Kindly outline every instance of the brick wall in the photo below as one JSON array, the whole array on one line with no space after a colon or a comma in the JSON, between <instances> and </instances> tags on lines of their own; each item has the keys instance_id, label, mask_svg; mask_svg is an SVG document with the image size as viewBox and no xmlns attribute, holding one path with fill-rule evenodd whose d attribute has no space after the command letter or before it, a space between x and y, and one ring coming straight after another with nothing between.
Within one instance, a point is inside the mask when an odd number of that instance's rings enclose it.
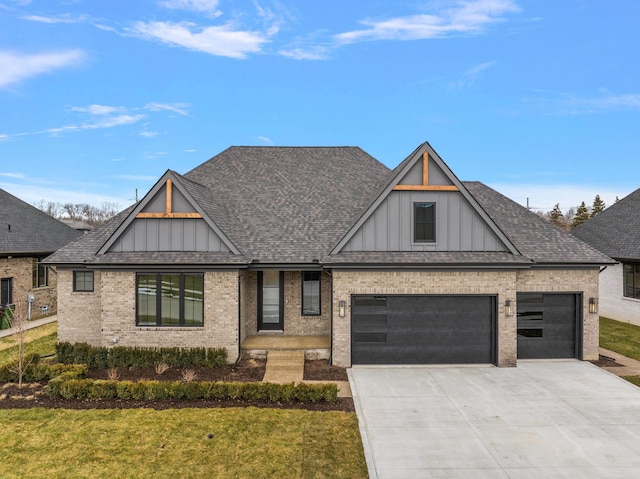
<instances>
[{"instance_id":1,"label":"brick wall","mask_svg":"<svg viewBox=\"0 0 640 479\"><path fill-rule=\"evenodd\" d=\"M331 276L323 271L321 278L321 316L303 316L301 312L302 308L302 286L301 271L284 271L284 335L330 335L331 299ZM243 272L242 281L242 308L243 328L247 335L254 335L258 332L257 315L257 279L258 273L254 271Z\"/></svg>"},{"instance_id":2,"label":"brick wall","mask_svg":"<svg viewBox=\"0 0 640 479\"><path fill-rule=\"evenodd\" d=\"M583 360L589 360L598 359L599 333L599 315L588 313L588 298L593 297L598 298L598 268L586 270L533 269L519 271L517 275L517 292L568 292L583 293Z\"/></svg>"},{"instance_id":3,"label":"brick wall","mask_svg":"<svg viewBox=\"0 0 640 479\"><path fill-rule=\"evenodd\" d=\"M504 313L504 301L508 299L515 300L516 272L358 272L333 270L333 360L334 364L345 367L351 366L351 353L350 300L352 294L484 294L497 295L498 309L497 362L498 366L514 366L516 362L517 345L516 336L516 316L506 317ZM345 300L348 307L344 318L339 317L338 305L340 300Z\"/></svg>"},{"instance_id":4,"label":"brick wall","mask_svg":"<svg viewBox=\"0 0 640 479\"><path fill-rule=\"evenodd\" d=\"M42 316L51 314L56 312L57 308L57 275L55 269L49 267L48 276L48 286L36 288L33 288L33 257L15 257L9 258L5 257L0 259L0 278L12 278L12 286L13 290L12 299L14 303L21 304L26 308L28 294L34 294L34 300L31 311L31 318L36 319ZM42 306L47 306L47 310L44 314L42 310Z\"/></svg>"},{"instance_id":5,"label":"brick wall","mask_svg":"<svg viewBox=\"0 0 640 479\"><path fill-rule=\"evenodd\" d=\"M238 272L206 272L204 279L204 327L136 327L136 289L134 272L118 272L106 271L95 273L94 280L96 287L94 293L73 293L72 288L72 271L63 271L61 275L59 292L61 307L59 314L59 341L81 342L101 346L176 347L223 347L227 349L229 362L234 362L238 355Z\"/></svg>"},{"instance_id":6,"label":"brick wall","mask_svg":"<svg viewBox=\"0 0 640 479\"><path fill-rule=\"evenodd\" d=\"M635 324L640 326L640 300L623 296L623 289L624 285L623 276L623 264L609 265L599 276L600 297L599 298L599 315L619 321Z\"/></svg>"}]
</instances>

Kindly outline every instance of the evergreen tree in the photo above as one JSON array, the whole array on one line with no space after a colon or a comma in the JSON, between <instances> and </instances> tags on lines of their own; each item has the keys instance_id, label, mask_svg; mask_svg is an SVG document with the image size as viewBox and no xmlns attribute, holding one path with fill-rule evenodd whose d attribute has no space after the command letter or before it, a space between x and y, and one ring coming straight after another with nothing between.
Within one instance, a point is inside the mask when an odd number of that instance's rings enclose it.
<instances>
[{"instance_id":1,"label":"evergreen tree","mask_svg":"<svg viewBox=\"0 0 640 479\"><path fill-rule=\"evenodd\" d=\"M591 212L591 217L593 217L602 212L606 207L605 203L602 201L599 195L596 195L593 204Z\"/></svg>"},{"instance_id":2,"label":"evergreen tree","mask_svg":"<svg viewBox=\"0 0 640 479\"><path fill-rule=\"evenodd\" d=\"M588 209L583 201L577 210L572 223L571 227L574 228L582 224L590 218L590 215Z\"/></svg>"},{"instance_id":3,"label":"evergreen tree","mask_svg":"<svg viewBox=\"0 0 640 479\"><path fill-rule=\"evenodd\" d=\"M564 228L564 216L561 210L560 211L559 203L556 203L556 204L553 209L549 214L549 218L552 224L553 224L559 227Z\"/></svg>"}]
</instances>

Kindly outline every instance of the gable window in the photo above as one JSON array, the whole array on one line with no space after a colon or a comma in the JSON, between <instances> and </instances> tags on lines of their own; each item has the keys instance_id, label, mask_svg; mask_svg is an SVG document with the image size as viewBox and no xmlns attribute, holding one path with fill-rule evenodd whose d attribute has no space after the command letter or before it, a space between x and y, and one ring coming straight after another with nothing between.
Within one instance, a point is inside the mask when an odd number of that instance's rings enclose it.
<instances>
[{"instance_id":1,"label":"gable window","mask_svg":"<svg viewBox=\"0 0 640 479\"><path fill-rule=\"evenodd\" d=\"M624 297L627 297L636 299L640 299L640 263L623 263L624 271L624 282L623 293Z\"/></svg>"},{"instance_id":2,"label":"gable window","mask_svg":"<svg viewBox=\"0 0 640 479\"><path fill-rule=\"evenodd\" d=\"M48 286L48 270L47 266L43 265L41 262L43 258L42 257L38 258L33 258L32 268L32 272L33 288L43 287Z\"/></svg>"},{"instance_id":3,"label":"gable window","mask_svg":"<svg viewBox=\"0 0 640 479\"><path fill-rule=\"evenodd\" d=\"M304 271L302 274L302 315L321 315L320 279L321 271Z\"/></svg>"},{"instance_id":4,"label":"gable window","mask_svg":"<svg viewBox=\"0 0 640 479\"><path fill-rule=\"evenodd\" d=\"M12 304L12 278L2 278L0 281L0 305Z\"/></svg>"},{"instance_id":5,"label":"gable window","mask_svg":"<svg viewBox=\"0 0 640 479\"><path fill-rule=\"evenodd\" d=\"M137 273L137 326L203 326L203 317L204 275L200 273L193 274L181 273L166 273L151 274Z\"/></svg>"},{"instance_id":6,"label":"gable window","mask_svg":"<svg viewBox=\"0 0 640 479\"><path fill-rule=\"evenodd\" d=\"M414 203L414 242L435 242L435 203L431 202L426 203Z\"/></svg>"},{"instance_id":7,"label":"gable window","mask_svg":"<svg viewBox=\"0 0 640 479\"><path fill-rule=\"evenodd\" d=\"M94 292L94 275L93 271L73 271L73 292Z\"/></svg>"}]
</instances>

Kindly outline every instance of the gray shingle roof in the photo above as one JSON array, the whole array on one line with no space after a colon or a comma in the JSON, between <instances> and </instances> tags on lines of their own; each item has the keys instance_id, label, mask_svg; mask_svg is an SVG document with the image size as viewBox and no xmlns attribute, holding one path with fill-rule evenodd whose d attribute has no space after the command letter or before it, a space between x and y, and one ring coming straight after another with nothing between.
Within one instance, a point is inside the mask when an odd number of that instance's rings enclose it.
<instances>
[{"instance_id":1,"label":"gray shingle roof","mask_svg":"<svg viewBox=\"0 0 640 479\"><path fill-rule=\"evenodd\" d=\"M55 251L66 244L82 235L82 233L66 225L5 191L0 188L0 255L13 254L25 254L34 253L43 254Z\"/></svg>"},{"instance_id":2,"label":"gray shingle roof","mask_svg":"<svg viewBox=\"0 0 640 479\"><path fill-rule=\"evenodd\" d=\"M213 253L118 253L96 254L133 209L125 210L109 222L52 255L47 261L59 264L86 263L100 265L220 264L225 265L245 265L252 262L285 264L310 263L315 259L332 265L359 264L489 265L520 266L531 264L604 264L612 262L609 258L579 240L541 219L521 206L479 182L462 182L468 191L498 227L522 254L498 253L431 253L427 252L349 253L327 256L331 250L389 182L394 173L358 147L231 147L184 175L174 174L179 182L206 213L240 251L240 255Z\"/></svg>"},{"instance_id":3,"label":"gray shingle roof","mask_svg":"<svg viewBox=\"0 0 640 479\"><path fill-rule=\"evenodd\" d=\"M530 259L539 264L555 263L564 264L605 264L612 263L611 259L588 245L541 218L535 214L489 187L479 182L463 182L464 185L488 214L518 249L523 256Z\"/></svg>"},{"instance_id":4,"label":"gray shingle roof","mask_svg":"<svg viewBox=\"0 0 640 479\"><path fill-rule=\"evenodd\" d=\"M603 253L615 259L640 259L640 189L638 189L573 230L571 234L586 242Z\"/></svg>"}]
</instances>

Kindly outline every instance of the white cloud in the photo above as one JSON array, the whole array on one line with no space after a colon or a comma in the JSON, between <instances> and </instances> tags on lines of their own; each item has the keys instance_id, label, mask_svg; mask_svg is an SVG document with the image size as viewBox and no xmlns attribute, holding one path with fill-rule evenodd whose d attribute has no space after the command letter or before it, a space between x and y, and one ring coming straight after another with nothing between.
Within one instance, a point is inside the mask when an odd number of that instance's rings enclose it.
<instances>
[{"instance_id":1,"label":"white cloud","mask_svg":"<svg viewBox=\"0 0 640 479\"><path fill-rule=\"evenodd\" d=\"M126 107L112 106L100 105L96 104L92 104L85 107L71 107L72 112L73 111L89 113L95 115L106 115L118 112L122 112L126 111Z\"/></svg>"},{"instance_id":2,"label":"white cloud","mask_svg":"<svg viewBox=\"0 0 640 479\"><path fill-rule=\"evenodd\" d=\"M132 115L128 114L125 114L112 117L108 117L98 121L90 123L84 123L77 125L68 125L60 127L48 129L43 131L44 133L55 134L71 131L77 131L109 128L132 124L142 120L147 116L143 114Z\"/></svg>"},{"instance_id":3,"label":"white cloud","mask_svg":"<svg viewBox=\"0 0 640 479\"><path fill-rule=\"evenodd\" d=\"M167 155L167 152L148 152L143 155L143 159L146 160L151 160L159 158L163 156Z\"/></svg>"},{"instance_id":4,"label":"white cloud","mask_svg":"<svg viewBox=\"0 0 640 479\"><path fill-rule=\"evenodd\" d=\"M156 136L160 133L156 131L151 131L145 130L140 132L139 131L138 135L145 138L151 138Z\"/></svg>"},{"instance_id":5,"label":"white cloud","mask_svg":"<svg viewBox=\"0 0 640 479\"><path fill-rule=\"evenodd\" d=\"M588 207L592 204L596 195L600 195L601 199L609 206L613 204L617 195L621 199L635 189L622 186L618 189L593 185L562 184L514 183L492 183L488 185L521 205L526 207L528 198L531 209L535 211L550 211L557 202L565 213L571 207L577 208L583 200Z\"/></svg>"},{"instance_id":6,"label":"white cloud","mask_svg":"<svg viewBox=\"0 0 640 479\"><path fill-rule=\"evenodd\" d=\"M20 179L22 179L27 178L25 177L27 176L22 173L6 173L0 172L0 176L5 177Z\"/></svg>"},{"instance_id":7,"label":"white cloud","mask_svg":"<svg viewBox=\"0 0 640 479\"><path fill-rule=\"evenodd\" d=\"M182 151L186 152L191 153L198 151L195 149L186 149Z\"/></svg>"},{"instance_id":8,"label":"white cloud","mask_svg":"<svg viewBox=\"0 0 640 479\"><path fill-rule=\"evenodd\" d=\"M166 8L193 11L207 14L208 16L215 17L219 16L222 12L218 8L219 0L167 0L162 3Z\"/></svg>"},{"instance_id":9,"label":"white cloud","mask_svg":"<svg viewBox=\"0 0 640 479\"><path fill-rule=\"evenodd\" d=\"M421 14L392 18L384 20L374 20L368 19L360 21L366 28L342 33L334 36L337 42L343 44L376 40L413 40L439 38L462 34L478 34L487 26L501 20L503 15L520 10L513 0L476 0L474 1L458 1L455 6L438 11L431 14Z\"/></svg>"},{"instance_id":10,"label":"white cloud","mask_svg":"<svg viewBox=\"0 0 640 479\"><path fill-rule=\"evenodd\" d=\"M7 134L0 134L0 142L7 141L11 138L11 136Z\"/></svg>"},{"instance_id":11,"label":"white cloud","mask_svg":"<svg viewBox=\"0 0 640 479\"><path fill-rule=\"evenodd\" d=\"M270 145L273 145L274 143L270 138L263 136L258 136L257 139L261 141Z\"/></svg>"},{"instance_id":12,"label":"white cloud","mask_svg":"<svg viewBox=\"0 0 640 479\"><path fill-rule=\"evenodd\" d=\"M279 53L280 55L291 58L297 60L324 60L328 58L329 48L325 46L314 46L310 47L285 49L280 50Z\"/></svg>"},{"instance_id":13,"label":"white cloud","mask_svg":"<svg viewBox=\"0 0 640 479\"><path fill-rule=\"evenodd\" d=\"M461 79L455 82L449 83L448 88L452 90L467 88L473 86L478 78L483 72L492 67L496 64L496 61L489 61L491 62L482 63L474 66L464 72Z\"/></svg>"},{"instance_id":14,"label":"white cloud","mask_svg":"<svg viewBox=\"0 0 640 479\"><path fill-rule=\"evenodd\" d=\"M233 25L229 24L218 26L200 27L192 23L186 22L175 23L169 22L137 22L134 26L132 32L140 37L151 40L155 40L173 47L181 47L218 56L241 59L245 58L249 53L258 53L264 44L268 42L268 38L265 34L254 31L246 31L234 29Z\"/></svg>"},{"instance_id":15,"label":"white cloud","mask_svg":"<svg viewBox=\"0 0 640 479\"><path fill-rule=\"evenodd\" d=\"M20 82L37 75L49 72L56 69L78 65L84 60L85 56L83 51L78 49L59 52L55 52L35 54L25 54L8 51L0 51L0 88L6 87L12 84Z\"/></svg>"},{"instance_id":16,"label":"white cloud","mask_svg":"<svg viewBox=\"0 0 640 479\"><path fill-rule=\"evenodd\" d=\"M613 110L631 109L633 110L640 109L640 94L635 93L629 94L615 94L607 92L597 97L581 97L573 93L538 92L538 96L526 98L523 101L534 106L548 114L569 115L590 114Z\"/></svg>"},{"instance_id":17,"label":"white cloud","mask_svg":"<svg viewBox=\"0 0 640 479\"><path fill-rule=\"evenodd\" d=\"M85 185L67 185L69 189L42 186L31 183L10 183L0 182L0 188L4 189L17 197L30 204L35 204L39 202L43 199L48 202L71 203L85 203L98 206L107 203L114 203L120 207L132 203L130 199L104 194L96 193L95 188L89 191L85 189Z\"/></svg>"},{"instance_id":18,"label":"white cloud","mask_svg":"<svg viewBox=\"0 0 640 479\"><path fill-rule=\"evenodd\" d=\"M81 23L86 21L90 18L86 15L74 16L70 14L63 14L56 16L50 17L35 15L29 15L21 17L22 19L30 21L52 24L63 23Z\"/></svg>"},{"instance_id":19,"label":"white cloud","mask_svg":"<svg viewBox=\"0 0 640 479\"><path fill-rule=\"evenodd\" d=\"M169 104L152 102L144 106L144 109L152 111L160 111L165 110L174 112L184 116L189 116L189 112L185 109L190 106L188 103L175 103Z\"/></svg>"}]
</instances>

